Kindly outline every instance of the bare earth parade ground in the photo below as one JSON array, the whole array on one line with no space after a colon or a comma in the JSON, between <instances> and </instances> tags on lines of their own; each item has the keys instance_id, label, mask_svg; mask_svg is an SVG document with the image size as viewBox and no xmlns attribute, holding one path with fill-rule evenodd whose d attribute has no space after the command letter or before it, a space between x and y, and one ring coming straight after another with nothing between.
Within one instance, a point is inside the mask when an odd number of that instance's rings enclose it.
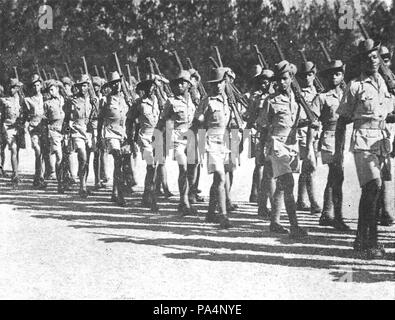
<instances>
[{"instance_id":1,"label":"bare earth parade ground","mask_svg":"<svg viewBox=\"0 0 395 320\"><path fill-rule=\"evenodd\" d=\"M348 152L345 158L344 211L346 219L353 231L344 233L318 226L319 215L299 213L301 224L309 229L310 238L300 241L292 241L286 236L274 236L269 233L268 222L257 218L257 206L247 202L249 195L254 162L243 154L241 164L236 171L232 196L241 208L230 217L235 227L225 231L203 221L208 203L198 204L199 216L182 218L177 215L177 196L169 199L160 199L160 215L153 215L149 210L139 207L146 164L140 159L137 164L139 188L129 197L127 208L119 208L110 202L110 189L98 191L87 199L80 199L76 190L62 195L57 194L55 181L51 181L46 191L33 190L31 186L34 162L34 155L31 149L21 150L22 183L16 190L12 190L7 179L1 178L0 184L0 298L5 299L244 299L395 299L395 227L380 227L380 237L388 252L386 259L370 261L357 259L352 249L356 227L357 211L360 192L352 156ZM168 160L169 181L172 191L176 193L178 168L175 162ZM211 179L204 166L200 187L207 198ZM327 169L321 165L318 174L320 178L320 200L325 186ZM283 223L289 225L284 211ZM6 169L10 169L7 151Z\"/></svg>"}]
</instances>

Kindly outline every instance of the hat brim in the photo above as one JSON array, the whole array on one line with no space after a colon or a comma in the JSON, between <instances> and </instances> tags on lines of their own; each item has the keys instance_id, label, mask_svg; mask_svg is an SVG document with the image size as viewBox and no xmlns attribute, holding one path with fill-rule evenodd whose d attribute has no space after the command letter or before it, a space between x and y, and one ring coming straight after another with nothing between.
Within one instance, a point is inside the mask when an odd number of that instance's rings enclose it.
<instances>
[{"instance_id":1,"label":"hat brim","mask_svg":"<svg viewBox=\"0 0 395 320\"><path fill-rule=\"evenodd\" d=\"M136 87L136 91L140 90L144 90L143 91L147 88L155 83L155 80L149 79L145 80L144 80L138 83L137 83Z\"/></svg>"},{"instance_id":2,"label":"hat brim","mask_svg":"<svg viewBox=\"0 0 395 320\"><path fill-rule=\"evenodd\" d=\"M188 82L191 86L192 84L193 83L189 80L184 78L174 78L176 79L171 79L170 82L173 83L177 82L178 81L183 81Z\"/></svg>"},{"instance_id":3,"label":"hat brim","mask_svg":"<svg viewBox=\"0 0 395 320\"><path fill-rule=\"evenodd\" d=\"M123 77L121 74L120 79L113 80L109 81L103 85L102 84L102 88L105 88L115 83L120 82L122 81L122 77Z\"/></svg>"},{"instance_id":4,"label":"hat brim","mask_svg":"<svg viewBox=\"0 0 395 320\"><path fill-rule=\"evenodd\" d=\"M319 72L320 75L326 76L332 73L338 72L340 71L344 73L345 73L345 65L344 65L340 67L335 67L326 69Z\"/></svg>"}]
</instances>

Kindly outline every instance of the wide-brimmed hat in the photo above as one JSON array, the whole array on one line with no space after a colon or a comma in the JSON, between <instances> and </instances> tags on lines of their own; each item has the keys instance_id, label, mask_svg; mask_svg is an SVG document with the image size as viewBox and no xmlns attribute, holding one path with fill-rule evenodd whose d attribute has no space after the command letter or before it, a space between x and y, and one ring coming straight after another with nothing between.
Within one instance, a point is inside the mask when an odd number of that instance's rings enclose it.
<instances>
[{"instance_id":1,"label":"wide-brimmed hat","mask_svg":"<svg viewBox=\"0 0 395 320\"><path fill-rule=\"evenodd\" d=\"M61 80L62 83L65 84L73 85L73 83L71 79L69 77L65 76L66 77L62 77Z\"/></svg>"},{"instance_id":2,"label":"wide-brimmed hat","mask_svg":"<svg viewBox=\"0 0 395 320\"><path fill-rule=\"evenodd\" d=\"M261 65L253 65L251 69L250 76L253 79L258 76L261 75L263 69Z\"/></svg>"},{"instance_id":3,"label":"wide-brimmed hat","mask_svg":"<svg viewBox=\"0 0 395 320\"><path fill-rule=\"evenodd\" d=\"M276 64L275 63L274 71L274 75L276 78L280 76L285 73L289 72L291 74L295 75L297 72L297 67L293 64L287 61L288 60L283 60Z\"/></svg>"},{"instance_id":4,"label":"wide-brimmed hat","mask_svg":"<svg viewBox=\"0 0 395 320\"><path fill-rule=\"evenodd\" d=\"M124 75L121 75L116 71L110 73L110 76L107 82L101 87L104 88L105 88L113 84L121 81L123 76Z\"/></svg>"},{"instance_id":5,"label":"wide-brimmed hat","mask_svg":"<svg viewBox=\"0 0 395 320\"><path fill-rule=\"evenodd\" d=\"M93 76L92 79L92 83L93 85L97 85L101 87L103 84L104 86L105 80L100 77L97 76Z\"/></svg>"},{"instance_id":6,"label":"wide-brimmed hat","mask_svg":"<svg viewBox=\"0 0 395 320\"><path fill-rule=\"evenodd\" d=\"M90 79L89 75L85 74L82 74L80 78L76 81L75 85L77 86L81 85L85 83L90 83Z\"/></svg>"},{"instance_id":7,"label":"wide-brimmed hat","mask_svg":"<svg viewBox=\"0 0 395 320\"><path fill-rule=\"evenodd\" d=\"M206 82L211 83L220 82L224 80L224 77L227 71L227 69L223 67L218 67L220 68L215 68L211 70L210 77L208 81Z\"/></svg>"},{"instance_id":8,"label":"wide-brimmed hat","mask_svg":"<svg viewBox=\"0 0 395 320\"><path fill-rule=\"evenodd\" d=\"M155 74L147 74L145 79L136 84L136 91L144 91L152 85L155 84L155 80L157 80L157 78Z\"/></svg>"},{"instance_id":9,"label":"wide-brimmed hat","mask_svg":"<svg viewBox=\"0 0 395 320\"><path fill-rule=\"evenodd\" d=\"M303 75L311 72L316 73L317 71L316 64L311 61L307 61L303 63L302 63L299 70L298 69L298 74Z\"/></svg>"},{"instance_id":10,"label":"wide-brimmed hat","mask_svg":"<svg viewBox=\"0 0 395 320\"><path fill-rule=\"evenodd\" d=\"M274 77L274 72L272 70L268 69L263 69L261 73L262 74L260 74L255 78L258 79L265 79L272 80Z\"/></svg>"},{"instance_id":11,"label":"wide-brimmed hat","mask_svg":"<svg viewBox=\"0 0 395 320\"><path fill-rule=\"evenodd\" d=\"M379 41L375 41L372 39L367 39L359 42L358 47L358 54L361 56L366 55L372 52L373 51L379 50L381 44Z\"/></svg>"},{"instance_id":12,"label":"wide-brimmed hat","mask_svg":"<svg viewBox=\"0 0 395 320\"><path fill-rule=\"evenodd\" d=\"M16 86L21 87L23 86L23 83L18 80L19 79L14 78L10 78L9 83L9 88L16 87Z\"/></svg>"},{"instance_id":13,"label":"wide-brimmed hat","mask_svg":"<svg viewBox=\"0 0 395 320\"><path fill-rule=\"evenodd\" d=\"M41 76L37 74L33 74L30 81L30 85L32 85L37 82L41 82L41 83L43 82L41 77L39 77Z\"/></svg>"},{"instance_id":14,"label":"wide-brimmed hat","mask_svg":"<svg viewBox=\"0 0 395 320\"><path fill-rule=\"evenodd\" d=\"M327 68L321 71L320 74L326 76L332 73L334 73L340 71L344 73L345 71L345 66L341 60L332 60Z\"/></svg>"},{"instance_id":15,"label":"wide-brimmed hat","mask_svg":"<svg viewBox=\"0 0 395 320\"><path fill-rule=\"evenodd\" d=\"M195 77L199 83L201 81L201 77L197 70L192 68L187 71L190 73L191 77Z\"/></svg>"},{"instance_id":16,"label":"wide-brimmed hat","mask_svg":"<svg viewBox=\"0 0 395 320\"><path fill-rule=\"evenodd\" d=\"M234 71L230 68L229 67L225 67L226 71L226 74L235 80L236 79L236 75Z\"/></svg>"},{"instance_id":17,"label":"wide-brimmed hat","mask_svg":"<svg viewBox=\"0 0 395 320\"><path fill-rule=\"evenodd\" d=\"M185 70L181 70L175 78L170 81L174 83L174 82L182 80L187 82L192 85L191 80L191 75L189 71Z\"/></svg>"},{"instance_id":18,"label":"wide-brimmed hat","mask_svg":"<svg viewBox=\"0 0 395 320\"><path fill-rule=\"evenodd\" d=\"M63 86L62 82L54 79L50 79L46 81L45 82L45 87L47 90L51 87L54 86L61 87Z\"/></svg>"}]
</instances>

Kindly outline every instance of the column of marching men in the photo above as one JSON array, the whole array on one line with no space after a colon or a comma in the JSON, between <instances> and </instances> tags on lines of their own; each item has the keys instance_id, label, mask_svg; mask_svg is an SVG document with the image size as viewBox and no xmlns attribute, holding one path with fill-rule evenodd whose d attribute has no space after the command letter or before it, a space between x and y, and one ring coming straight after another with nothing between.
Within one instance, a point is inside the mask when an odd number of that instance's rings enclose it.
<instances>
[{"instance_id":1,"label":"column of marching men","mask_svg":"<svg viewBox=\"0 0 395 320\"><path fill-rule=\"evenodd\" d=\"M65 76L61 81L51 79L44 82L37 73L31 76L26 97L21 92L22 82L11 77L5 91L0 86L1 142L1 173L4 177L4 150L9 147L12 167L11 183L16 187L20 181L18 171L19 149L24 147L24 133L28 130L35 157L34 188L46 189L48 179L56 179L59 193L72 190L72 185L79 181L79 195L85 199L92 191L87 188L88 169L93 158L95 189L105 188L109 180L108 157L113 156L114 166L111 201L126 206L125 195L136 185L134 163L139 152L146 163L146 173L141 204L156 213L160 211L159 193L169 197L173 196L168 187L165 163L169 148L174 151L174 159L178 164L179 212L182 216L196 215L195 203L204 201L198 189L202 155L198 144L200 128L205 130L204 141L208 172L214 178L210 189L206 222L219 224L221 228L233 227L229 215L237 210L237 205L233 204L230 195L236 159L225 137L243 141L241 134L233 136L233 130L249 129L255 161L250 198L250 202L258 204L258 217L270 220L270 232L277 234L288 234L294 239L308 237L308 231L298 225L297 210L322 214L318 223L344 232L350 229L343 219L342 207L343 201L344 159L346 124L353 123L350 150L354 156L361 193L357 234L353 249L368 258L383 258L385 250L378 240L378 225L391 226L394 218L390 211L391 167L390 156L393 151L388 124L394 122L394 98L379 72L380 55L387 67L391 66L392 53L385 47L369 38L360 42L357 55L353 58L360 63L360 75L344 84L345 66L341 60L333 60L320 73L313 61L304 61L299 67L285 60L278 62L272 70L258 65L252 67L250 90L244 97L248 102L247 108L238 102L235 110L231 107L232 101L227 90L237 76L230 68L220 66L212 69L207 83L208 95L198 89L201 79L197 69L179 70L178 75L169 81L163 75L150 73L132 89L136 94L133 98L122 91L123 77L116 71L111 73L108 80L83 74L76 82ZM315 174L319 155L328 172L322 209L317 198L317 179ZM299 81L301 94L318 120L311 121L295 97L292 84L296 77ZM289 220L290 230L281 225L280 214L284 204ZM317 74L326 79L327 88L318 92L316 82ZM237 126L237 111L245 122L245 129ZM73 168L72 154L77 152L78 168ZM300 173L298 184L294 180L293 173ZM165 89L166 85L171 89L171 96ZM295 186L298 197L294 198Z\"/></svg>"}]
</instances>

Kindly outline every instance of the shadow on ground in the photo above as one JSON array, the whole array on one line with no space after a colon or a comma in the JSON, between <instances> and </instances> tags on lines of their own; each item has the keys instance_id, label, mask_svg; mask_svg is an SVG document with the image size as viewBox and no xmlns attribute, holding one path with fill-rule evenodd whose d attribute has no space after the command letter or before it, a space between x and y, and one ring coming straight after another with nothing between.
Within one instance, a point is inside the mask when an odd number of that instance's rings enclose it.
<instances>
[{"instance_id":1,"label":"shadow on ground","mask_svg":"<svg viewBox=\"0 0 395 320\"><path fill-rule=\"evenodd\" d=\"M140 207L141 192L136 192L127 198L128 206L123 209L110 202L110 190L95 191L86 199L79 198L76 190L62 195L57 194L55 182L50 182L46 190L33 190L31 186L31 176L26 176L16 190L7 185L7 180L0 178L0 203L14 205L18 211L24 211L39 219L52 219L70 221L72 228L89 230L99 236L98 240L109 244L117 243L154 246L166 248L165 257L173 259L238 262L285 266L299 268L327 269L334 281L348 281L366 283L389 281L394 281L394 252L389 253L385 260L368 261L356 256L351 248L355 231L341 232L318 226L318 216L299 214L300 223L309 229L310 235L307 239L296 241L291 240L286 236L274 236L269 231L267 221L257 219L255 206L250 204L240 204L240 209L231 218L234 227L228 230L221 230L212 224L204 223L204 214L207 209L207 203L197 204L201 216L181 217L177 214L177 198L160 199L160 215L152 214L148 209ZM388 248L393 248L395 240L393 227L381 230L381 240ZM144 237L130 236L135 231L155 232L157 236ZM347 221L355 230L355 220ZM263 244L259 239L267 238L268 244ZM284 215L284 225L288 221ZM129 231L129 235L119 234Z\"/></svg>"}]
</instances>

